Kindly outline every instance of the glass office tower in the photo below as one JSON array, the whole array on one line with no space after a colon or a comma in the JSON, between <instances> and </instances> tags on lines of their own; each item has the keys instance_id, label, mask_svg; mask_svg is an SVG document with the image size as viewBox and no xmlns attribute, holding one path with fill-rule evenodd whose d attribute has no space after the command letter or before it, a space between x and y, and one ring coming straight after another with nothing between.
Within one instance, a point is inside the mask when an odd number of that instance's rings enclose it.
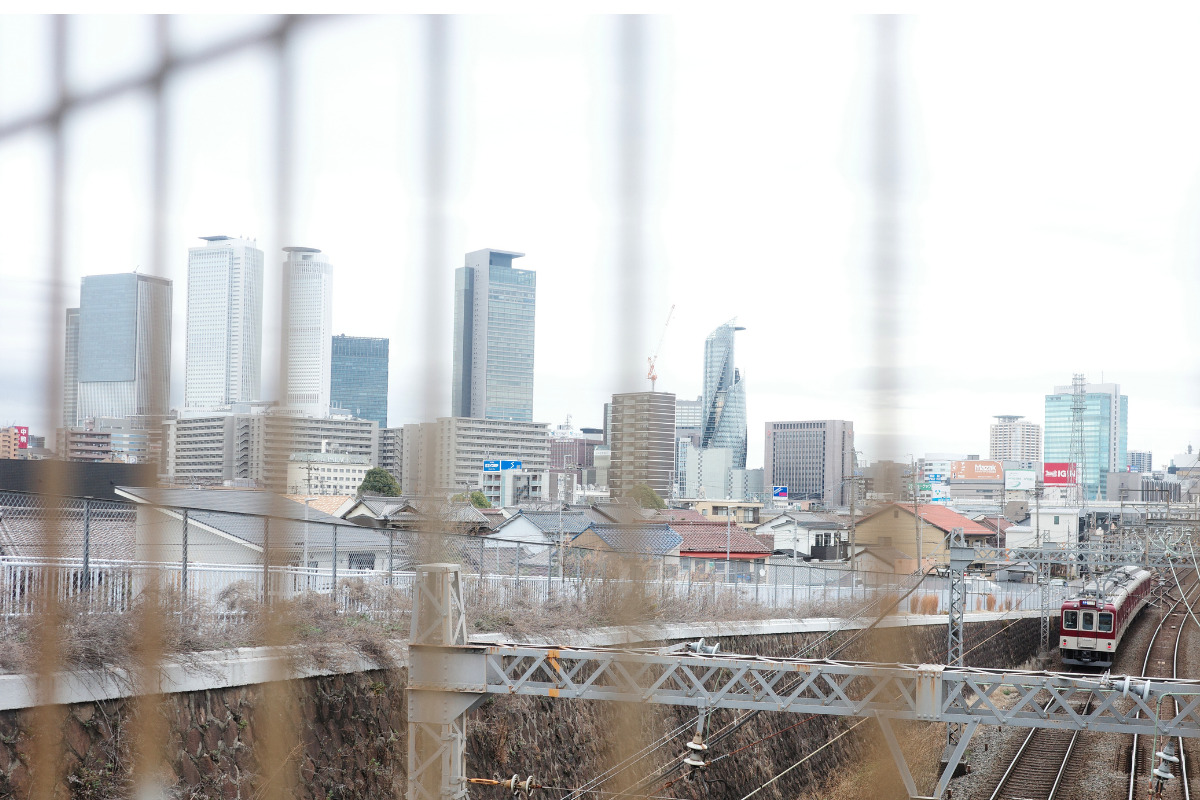
<instances>
[{"instance_id":1,"label":"glass office tower","mask_svg":"<svg viewBox=\"0 0 1200 800\"><path fill-rule=\"evenodd\" d=\"M536 272L512 268L512 261L525 255L517 252L485 249L466 254L465 265L456 271L455 292L452 392L451 416L532 422Z\"/></svg>"},{"instance_id":2,"label":"glass office tower","mask_svg":"<svg viewBox=\"0 0 1200 800\"><path fill-rule=\"evenodd\" d=\"M172 285L171 280L135 273L87 276L82 279L78 322L77 421L100 417L164 416L169 410L169 391Z\"/></svg>"},{"instance_id":3,"label":"glass office tower","mask_svg":"<svg viewBox=\"0 0 1200 800\"><path fill-rule=\"evenodd\" d=\"M388 374L389 340L385 338L373 338L339 335L332 338L331 387L331 405L336 409L344 409L357 418L377 421L380 428L387 428Z\"/></svg>"},{"instance_id":4,"label":"glass office tower","mask_svg":"<svg viewBox=\"0 0 1200 800\"><path fill-rule=\"evenodd\" d=\"M1083 461L1080 480L1086 498L1090 501L1106 499L1106 477L1109 472L1125 471L1127 462L1127 449L1128 397L1120 393L1119 384L1089 384L1084 385L1085 403L1083 426ZM1054 394L1045 395L1044 462L1066 463L1071 461L1072 449L1073 396L1071 386L1056 386Z\"/></svg>"},{"instance_id":5,"label":"glass office tower","mask_svg":"<svg viewBox=\"0 0 1200 800\"><path fill-rule=\"evenodd\" d=\"M734 361L734 333L745 329L731 322L717 328L706 338L703 383L703 425L701 447L706 448L730 448L733 452L733 469L744 469L746 463L747 443L747 420L744 383Z\"/></svg>"}]
</instances>

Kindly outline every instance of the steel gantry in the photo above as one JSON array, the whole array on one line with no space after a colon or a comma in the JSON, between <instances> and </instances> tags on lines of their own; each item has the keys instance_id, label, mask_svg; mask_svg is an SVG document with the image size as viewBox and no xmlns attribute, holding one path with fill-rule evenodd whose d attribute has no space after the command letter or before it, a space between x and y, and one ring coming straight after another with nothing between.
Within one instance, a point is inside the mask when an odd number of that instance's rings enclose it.
<instances>
[{"instance_id":1,"label":"steel gantry","mask_svg":"<svg viewBox=\"0 0 1200 800\"><path fill-rule=\"evenodd\" d=\"M491 694L504 694L718 708L878 718L910 796L920 797L890 725L895 719L962 725L962 733L931 798L941 797L974 731L979 724L1200 737L1200 681L1117 678L1045 672L1009 671L938 665L889 664L683 652L678 649L557 648L525 645L475 645L467 643L458 565L437 564L418 566L409 672L409 800L448 800L467 797L465 766L465 713ZM1168 694L1176 698L1176 710L1170 718L1159 717L1159 701ZM991 700L996 690L1008 690L1004 708Z\"/></svg>"}]
</instances>

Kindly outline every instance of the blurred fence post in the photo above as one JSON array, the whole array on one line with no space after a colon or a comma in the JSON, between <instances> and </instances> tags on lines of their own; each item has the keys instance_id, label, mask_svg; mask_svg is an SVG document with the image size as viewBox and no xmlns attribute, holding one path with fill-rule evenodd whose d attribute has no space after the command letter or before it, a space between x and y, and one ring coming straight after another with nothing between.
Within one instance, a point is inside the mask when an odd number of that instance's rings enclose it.
<instances>
[{"instance_id":1,"label":"blurred fence post","mask_svg":"<svg viewBox=\"0 0 1200 800\"><path fill-rule=\"evenodd\" d=\"M389 574L388 579L388 585L390 588L393 584L394 562L394 530L389 527L388 532L388 539L389 543L388 548L388 570Z\"/></svg>"},{"instance_id":2,"label":"blurred fence post","mask_svg":"<svg viewBox=\"0 0 1200 800\"><path fill-rule=\"evenodd\" d=\"M516 576L516 583L518 590L520 586L521 566L521 547L519 543L516 548L515 570Z\"/></svg>"},{"instance_id":3,"label":"blurred fence post","mask_svg":"<svg viewBox=\"0 0 1200 800\"><path fill-rule=\"evenodd\" d=\"M269 556L270 548L270 517L264 517L264 529L262 553L263 565L263 572L262 576L263 584L262 590L264 604L269 605L271 601L270 592L269 572L270 560Z\"/></svg>"},{"instance_id":4,"label":"blurred fence post","mask_svg":"<svg viewBox=\"0 0 1200 800\"><path fill-rule=\"evenodd\" d=\"M338 573L338 526L333 524L332 541L332 568L331 572L332 582L332 595L336 609L338 598L337 573Z\"/></svg>"},{"instance_id":5,"label":"blurred fence post","mask_svg":"<svg viewBox=\"0 0 1200 800\"><path fill-rule=\"evenodd\" d=\"M182 523L181 548L181 602L183 607L186 607L188 598L188 561L189 555L188 548L189 544L188 521L189 514L188 509L184 508L181 515Z\"/></svg>"},{"instance_id":6,"label":"blurred fence post","mask_svg":"<svg viewBox=\"0 0 1200 800\"><path fill-rule=\"evenodd\" d=\"M485 557L484 540L481 536L479 543L478 570L480 580L484 575L484 561Z\"/></svg>"},{"instance_id":7,"label":"blurred fence post","mask_svg":"<svg viewBox=\"0 0 1200 800\"><path fill-rule=\"evenodd\" d=\"M85 497L83 501L83 559L81 589L85 591L90 590L90 499Z\"/></svg>"}]
</instances>

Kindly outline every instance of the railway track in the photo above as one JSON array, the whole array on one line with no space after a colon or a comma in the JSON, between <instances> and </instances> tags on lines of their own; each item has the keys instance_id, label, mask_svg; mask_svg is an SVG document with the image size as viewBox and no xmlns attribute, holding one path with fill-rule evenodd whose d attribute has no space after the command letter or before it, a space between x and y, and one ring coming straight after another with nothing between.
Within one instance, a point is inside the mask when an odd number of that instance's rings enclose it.
<instances>
[{"instance_id":1,"label":"railway track","mask_svg":"<svg viewBox=\"0 0 1200 800\"><path fill-rule=\"evenodd\" d=\"M1031 729L992 794L989 800L1054 800L1064 782L1072 753L1077 742L1079 731L1069 731L1042 729Z\"/></svg>"},{"instance_id":2,"label":"railway track","mask_svg":"<svg viewBox=\"0 0 1200 800\"><path fill-rule=\"evenodd\" d=\"M1183 632L1190 618L1183 599L1175 602L1163 616L1155 630L1143 663L1142 676L1173 678L1177 676L1180 644ZM1153 796L1150 775L1155 766L1154 751L1162 749L1166 743L1163 739L1134 735L1131 751L1127 800L1148 800ZM1174 779L1166 783L1161 796L1162 800L1191 800L1186 753L1182 740L1176 739L1176 752L1180 760L1174 771ZM1181 595L1193 605L1200 592L1200 576L1193 574L1190 585ZM1162 700L1161 715L1169 717L1175 715L1175 700L1168 696Z\"/></svg>"},{"instance_id":3,"label":"railway track","mask_svg":"<svg viewBox=\"0 0 1200 800\"><path fill-rule=\"evenodd\" d=\"M1070 778L1072 770L1071 758L1079 739L1080 732L1043 729L1032 729L1026 736L988 800L1055 800ZM1188 615L1180 599L1172 605L1155 630L1143 664L1142 674L1151 677L1175 677L1179 644ZM1153 768L1152 755L1153 744L1135 736L1132 751L1128 800L1151 800L1149 780L1138 780ZM1176 780L1170 781L1162 800L1191 800L1186 777L1186 761L1180 748L1180 763ZM1184 595L1200 595L1200 583L1194 573ZM1172 707L1163 709L1165 714L1175 714ZM1157 671L1148 671L1153 664Z\"/></svg>"}]
</instances>

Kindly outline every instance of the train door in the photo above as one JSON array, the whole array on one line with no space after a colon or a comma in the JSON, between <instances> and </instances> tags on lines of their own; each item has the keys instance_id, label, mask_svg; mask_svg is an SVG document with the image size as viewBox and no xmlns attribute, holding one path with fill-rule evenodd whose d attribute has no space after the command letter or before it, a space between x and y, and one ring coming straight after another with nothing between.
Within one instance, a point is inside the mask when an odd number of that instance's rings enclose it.
<instances>
[{"instance_id":1,"label":"train door","mask_svg":"<svg viewBox=\"0 0 1200 800\"><path fill-rule=\"evenodd\" d=\"M1096 613L1093 611L1083 611L1080 615L1079 647L1082 649L1095 649L1097 643L1096 638Z\"/></svg>"}]
</instances>

